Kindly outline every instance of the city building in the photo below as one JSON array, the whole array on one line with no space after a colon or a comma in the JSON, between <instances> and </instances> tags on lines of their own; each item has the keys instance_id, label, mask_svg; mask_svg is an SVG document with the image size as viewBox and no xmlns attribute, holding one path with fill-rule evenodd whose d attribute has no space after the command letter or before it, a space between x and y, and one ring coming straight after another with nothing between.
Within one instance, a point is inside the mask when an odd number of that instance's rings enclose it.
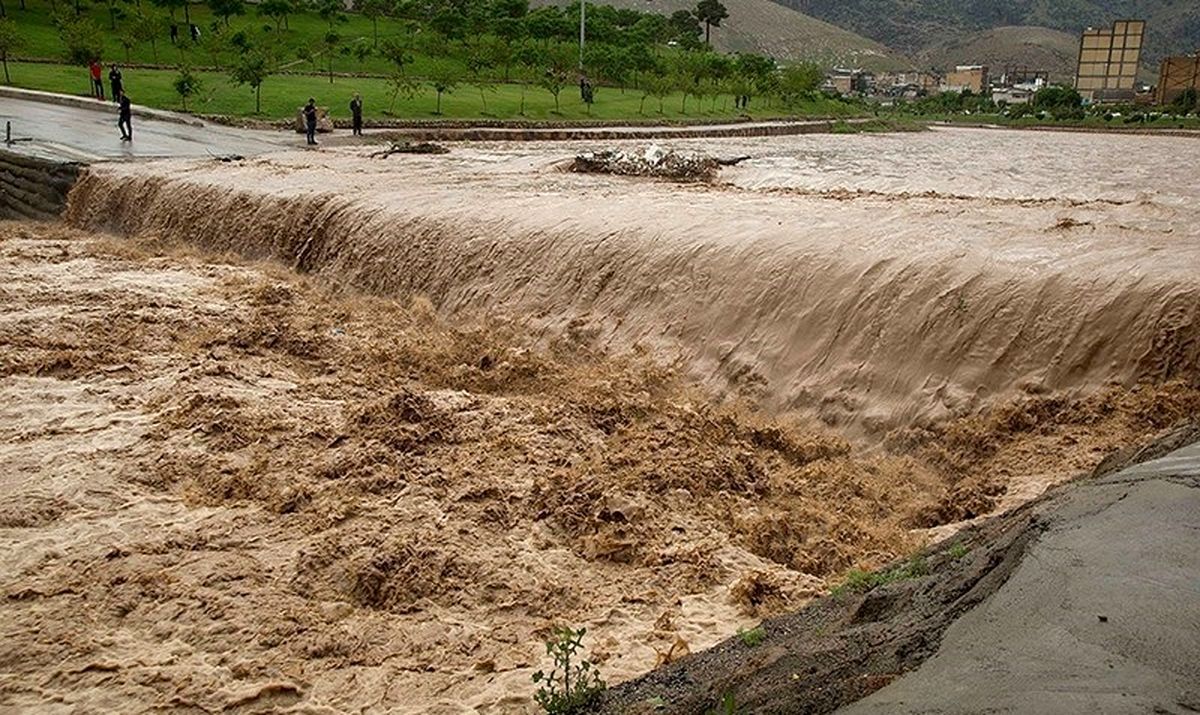
<instances>
[{"instance_id":1,"label":"city building","mask_svg":"<svg viewBox=\"0 0 1200 715\"><path fill-rule=\"evenodd\" d=\"M1155 98L1155 102L1160 105L1170 104L1185 91L1190 88L1200 92L1200 49L1192 56L1174 56L1165 58L1161 64Z\"/></svg>"},{"instance_id":2,"label":"city building","mask_svg":"<svg viewBox=\"0 0 1200 715\"><path fill-rule=\"evenodd\" d=\"M1134 101L1136 90L1136 80L1146 27L1146 22L1139 20L1119 20L1110 28L1087 28L1081 37L1075 87L1087 102Z\"/></svg>"},{"instance_id":3,"label":"city building","mask_svg":"<svg viewBox=\"0 0 1200 715\"><path fill-rule=\"evenodd\" d=\"M828 73L823 89L835 92L840 95L847 96L853 94L859 94L868 92L873 84L874 76L860 69L835 68Z\"/></svg>"},{"instance_id":4,"label":"city building","mask_svg":"<svg viewBox=\"0 0 1200 715\"><path fill-rule=\"evenodd\" d=\"M1028 104L1036 93L1036 90L1028 88L1027 86L1019 87L1008 87L996 88L992 90L992 100L998 104L1005 104L1011 106L1015 105Z\"/></svg>"},{"instance_id":5,"label":"city building","mask_svg":"<svg viewBox=\"0 0 1200 715\"><path fill-rule=\"evenodd\" d=\"M946 75L941 88L944 92L954 92L961 93L967 91L977 94L985 94L990 88L988 67L984 65L960 65Z\"/></svg>"}]
</instances>

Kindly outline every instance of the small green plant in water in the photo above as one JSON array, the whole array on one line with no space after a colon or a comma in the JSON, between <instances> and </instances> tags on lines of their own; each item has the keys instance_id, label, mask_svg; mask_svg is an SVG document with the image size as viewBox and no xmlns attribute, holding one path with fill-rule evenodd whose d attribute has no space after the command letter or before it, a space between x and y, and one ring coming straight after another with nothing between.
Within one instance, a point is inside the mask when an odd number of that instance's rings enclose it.
<instances>
[{"instance_id":1,"label":"small green plant in water","mask_svg":"<svg viewBox=\"0 0 1200 715\"><path fill-rule=\"evenodd\" d=\"M848 573L844 582L832 590L832 595L837 596L848 592L853 593L864 593L880 586L898 581L924 576L929 572L923 556L915 556L904 563L884 571L870 572L854 569Z\"/></svg>"},{"instance_id":2,"label":"small green plant in water","mask_svg":"<svg viewBox=\"0 0 1200 715\"><path fill-rule=\"evenodd\" d=\"M764 629L761 625L748 630L743 629L739 629L737 634L743 643L749 647L755 647L762 643L766 638L766 634Z\"/></svg>"},{"instance_id":3,"label":"small green plant in water","mask_svg":"<svg viewBox=\"0 0 1200 715\"><path fill-rule=\"evenodd\" d=\"M598 672L592 664L581 657L576 657L587 629L574 630L568 627L556 628L550 640L545 643L547 654L553 658L554 667L549 674L540 670L532 676L533 682L541 685L533 698L550 715L570 715L583 712L606 687Z\"/></svg>"}]
</instances>

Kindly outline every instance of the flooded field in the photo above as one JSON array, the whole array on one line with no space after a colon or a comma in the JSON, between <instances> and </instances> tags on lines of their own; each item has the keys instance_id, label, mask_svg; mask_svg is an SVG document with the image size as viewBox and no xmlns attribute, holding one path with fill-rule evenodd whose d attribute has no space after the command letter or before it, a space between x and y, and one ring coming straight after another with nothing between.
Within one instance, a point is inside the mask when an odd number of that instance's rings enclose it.
<instances>
[{"instance_id":1,"label":"flooded field","mask_svg":"<svg viewBox=\"0 0 1200 715\"><path fill-rule=\"evenodd\" d=\"M0 505L0 706L41 711L533 713L531 673L546 665L541 641L555 624L588 627L588 651L610 683L623 681L826 592L850 571L893 561L962 521L1015 505L1200 412L1200 188L1188 180L1200 143L1186 139L952 131L925 134L720 141L702 145L720 156L752 156L709 186L563 173L576 145L454 145L449 155L368 159L368 149L289 153L230 163L208 160L96 166L73 191L66 225L0 223L0 458L7 466Z\"/></svg>"}]
</instances>

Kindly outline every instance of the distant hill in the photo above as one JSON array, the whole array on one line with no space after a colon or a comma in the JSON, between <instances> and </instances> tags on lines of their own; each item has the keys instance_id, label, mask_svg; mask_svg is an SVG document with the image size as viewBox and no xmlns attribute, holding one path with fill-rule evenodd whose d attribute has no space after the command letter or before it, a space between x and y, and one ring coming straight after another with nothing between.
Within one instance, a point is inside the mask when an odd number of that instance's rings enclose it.
<instances>
[{"instance_id":1,"label":"distant hill","mask_svg":"<svg viewBox=\"0 0 1200 715\"><path fill-rule=\"evenodd\" d=\"M825 66L848 65L877 70L900 69L911 66L911 60L880 43L767 0L723 0L730 15L719 28L712 29L712 40L715 47L728 52L744 51L767 55L781 61L813 61ZM597 0L611 6L658 12L667 16L677 10L695 8L696 0ZM572 0L532 0L531 6L556 4L562 5Z\"/></svg>"},{"instance_id":2,"label":"distant hill","mask_svg":"<svg viewBox=\"0 0 1200 715\"><path fill-rule=\"evenodd\" d=\"M1075 36L1087 26L1103 26L1123 17L1148 20L1148 41L1144 58L1147 65L1155 67L1162 56L1188 52L1200 48L1200 3L1196 0L773 0L780 4L861 34L910 55L919 55L949 41L966 41L970 35L985 30L1014 26L1043 26Z\"/></svg>"},{"instance_id":3,"label":"distant hill","mask_svg":"<svg viewBox=\"0 0 1200 715\"><path fill-rule=\"evenodd\" d=\"M918 55L919 67L945 70L959 64L976 63L989 65L997 73L1008 65L1024 66L1049 72L1052 81L1069 81L1075 73L1079 40L1073 35L1043 27L1010 26L986 30L943 41L925 48Z\"/></svg>"}]
</instances>

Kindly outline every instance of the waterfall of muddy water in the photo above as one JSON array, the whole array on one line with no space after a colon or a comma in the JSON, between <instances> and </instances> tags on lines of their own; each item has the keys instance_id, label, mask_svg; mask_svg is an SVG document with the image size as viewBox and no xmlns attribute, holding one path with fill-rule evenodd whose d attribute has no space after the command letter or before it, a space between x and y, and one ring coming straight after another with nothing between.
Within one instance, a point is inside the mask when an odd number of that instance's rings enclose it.
<instances>
[{"instance_id":1,"label":"waterfall of muddy water","mask_svg":"<svg viewBox=\"0 0 1200 715\"><path fill-rule=\"evenodd\" d=\"M941 130L919 135L776 139L681 146L758 157L724 173L725 186L684 186L556 171L578 145L456 146L449 156L366 159L367 149L282 154L232 165L213 161L96 166L73 190L68 211L74 226L0 222L0 657L0 711L54 712L533 713L531 673L548 666L542 642L553 625L587 626L586 652L614 684L688 651L707 647L836 585L850 568L876 568L908 554L938 530L1019 502L1199 413L1200 189L1192 179L1200 141ZM867 443L859 450L812 415Z\"/></svg>"},{"instance_id":2,"label":"waterfall of muddy water","mask_svg":"<svg viewBox=\"0 0 1200 715\"><path fill-rule=\"evenodd\" d=\"M285 259L301 269L383 296L428 296L445 315L476 316L483 312L515 316L557 335L569 328L616 349L637 343L676 357L713 389L756 398L770 410L811 412L855 437L966 413L1015 390L1058 391L1196 375L1200 353L1200 182L1194 181L1200 143L1189 139L954 130L918 134L784 138L671 144L756 158L724 173L722 186L689 186L563 173L554 166L578 145L457 146L451 156L366 159L367 150L285 154L232 165L191 161L98 167L72 192L68 217L73 224L137 235L167 235L220 250Z\"/></svg>"}]
</instances>

